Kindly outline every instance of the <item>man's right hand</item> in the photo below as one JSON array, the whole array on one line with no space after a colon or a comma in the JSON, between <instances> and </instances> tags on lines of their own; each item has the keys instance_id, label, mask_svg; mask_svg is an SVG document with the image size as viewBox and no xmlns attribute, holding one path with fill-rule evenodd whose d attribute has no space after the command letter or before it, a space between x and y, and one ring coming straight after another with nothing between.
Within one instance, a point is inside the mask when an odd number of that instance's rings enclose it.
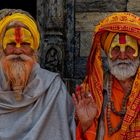
<instances>
[{"instance_id":1,"label":"man's right hand","mask_svg":"<svg viewBox=\"0 0 140 140\"><path fill-rule=\"evenodd\" d=\"M83 132L85 132L92 124L97 113L97 105L96 105L92 96L90 93L85 93L83 86L78 86L76 87L76 91L75 95L74 92L72 95L76 110L77 115L81 125Z\"/></svg>"}]
</instances>

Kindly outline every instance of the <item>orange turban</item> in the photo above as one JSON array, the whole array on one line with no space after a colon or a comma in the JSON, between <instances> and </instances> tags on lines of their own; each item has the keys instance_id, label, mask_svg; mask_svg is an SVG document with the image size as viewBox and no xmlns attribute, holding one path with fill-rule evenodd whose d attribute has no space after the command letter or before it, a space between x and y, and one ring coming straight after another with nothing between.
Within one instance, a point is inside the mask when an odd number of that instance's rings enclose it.
<instances>
[{"instance_id":1,"label":"orange turban","mask_svg":"<svg viewBox=\"0 0 140 140\"><path fill-rule=\"evenodd\" d=\"M124 33L129 35L137 39L138 40L140 40L140 18L137 16L131 13L127 12L121 12L119 13L115 13L109 16L104 19L96 26L94 39L93 42L89 57L88 56L87 70L87 74L85 80L83 84L88 85L89 89L91 92L95 100L98 107L98 116L96 117L99 117L101 111L103 100L103 94L102 96L103 88L103 67L101 59L101 49L103 49L106 53L107 54L113 38L117 33Z\"/></svg>"}]
</instances>

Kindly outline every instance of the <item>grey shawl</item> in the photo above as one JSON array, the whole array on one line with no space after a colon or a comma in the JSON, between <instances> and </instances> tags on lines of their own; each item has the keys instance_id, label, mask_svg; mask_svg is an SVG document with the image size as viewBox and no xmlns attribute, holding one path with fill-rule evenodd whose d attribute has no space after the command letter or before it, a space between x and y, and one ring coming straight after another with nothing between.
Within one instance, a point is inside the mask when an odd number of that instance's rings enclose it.
<instances>
[{"instance_id":1,"label":"grey shawl","mask_svg":"<svg viewBox=\"0 0 140 140\"><path fill-rule=\"evenodd\" d=\"M16 101L13 95L13 91L10 90L6 81L1 66L0 69L0 140L75 140L75 128L74 113L74 109L71 98L67 91L65 86L58 74L50 72L41 68L37 63L33 69L31 74L29 80L27 87L23 90L23 97L22 101Z\"/></svg>"}]
</instances>

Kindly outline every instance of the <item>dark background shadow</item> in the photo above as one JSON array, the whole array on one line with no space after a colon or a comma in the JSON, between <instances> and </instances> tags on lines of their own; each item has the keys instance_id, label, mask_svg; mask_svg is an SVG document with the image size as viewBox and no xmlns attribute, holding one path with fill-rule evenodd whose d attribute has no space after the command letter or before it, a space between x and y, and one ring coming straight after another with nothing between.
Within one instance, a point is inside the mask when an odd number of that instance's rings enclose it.
<instances>
[{"instance_id":1,"label":"dark background shadow","mask_svg":"<svg viewBox=\"0 0 140 140\"><path fill-rule=\"evenodd\" d=\"M36 5L36 0L0 0L0 9L7 8L17 9L21 9L27 11L36 19L36 10L37 6Z\"/></svg>"}]
</instances>

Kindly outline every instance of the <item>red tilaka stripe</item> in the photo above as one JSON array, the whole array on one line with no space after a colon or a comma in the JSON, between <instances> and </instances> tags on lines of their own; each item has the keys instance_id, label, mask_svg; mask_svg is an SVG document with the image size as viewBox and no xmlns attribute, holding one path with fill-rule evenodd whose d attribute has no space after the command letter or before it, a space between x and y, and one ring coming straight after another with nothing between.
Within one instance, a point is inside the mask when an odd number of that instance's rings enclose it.
<instances>
[{"instance_id":1,"label":"red tilaka stripe","mask_svg":"<svg viewBox=\"0 0 140 140\"><path fill-rule=\"evenodd\" d=\"M16 27L15 32L15 39L17 43L21 42L21 38L22 34L21 31L21 27Z\"/></svg>"},{"instance_id":2,"label":"red tilaka stripe","mask_svg":"<svg viewBox=\"0 0 140 140\"><path fill-rule=\"evenodd\" d=\"M122 44L126 44L126 35L124 34L119 34L119 43Z\"/></svg>"}]
</instances>

